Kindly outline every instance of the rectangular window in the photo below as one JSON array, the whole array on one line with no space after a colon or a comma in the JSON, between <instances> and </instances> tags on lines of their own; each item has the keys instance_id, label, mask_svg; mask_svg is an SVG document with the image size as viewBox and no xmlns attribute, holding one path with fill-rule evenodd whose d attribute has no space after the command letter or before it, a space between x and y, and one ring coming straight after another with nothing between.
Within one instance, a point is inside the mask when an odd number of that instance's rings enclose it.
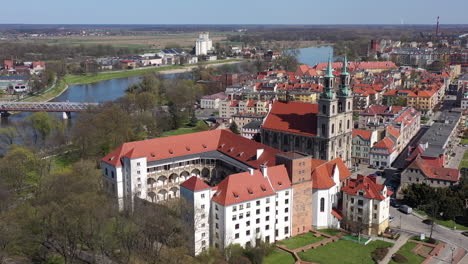
<instances>
[{"instance_id":1,"label":"rectangular window","mask_svg":"<svg viewBox=\"0 0 468 264\"><path fill-rule=\"evenodd\" d=\"M217 222L215 225L216 229L220 228L219 227L219 224Z\"/></svg>"},{"instance_id":2,"label":"rectangular window","mask_svg":"<svg viewBox=\"0 0 468 264\"><path fill-rule=\"evenodd\" d=\"M270 198L266 198L266 202L267 204L270 203Z\"/></svg>"},{"instance_id":3,"label":"rectangular window","mask_svg":"<svg viewBox=\"0 0 468 264\"><path fill-rule=\"evenodd\" d=\"M377 210L377 204L374 205L374 210Z\"/></svg>"},{"instance_id":4,"label":"rectangular window","mask_svg":"<svg viewBox=\"0 0 468 264\"><path fill-rule=\"evenodd\" d=\"M237 211L237 206L233 206L232 211L235 212Z\"/></svg>"},{"instance_id":5,"label":"rectangular window","mask_svg":"<svg viewBox=\"0 0 468 264\"><path fill-rule=\"evenodd\" d=\"M265 230L269 230L270 226L268 225L266 225L265 228Z\"/></svg>"},{"instance_id":6,"label":"rectangular window","mask_svg":"<svg viewBox=\"0 0 468 264\"><path fill-rule=\"evenodd\" d=\"M284 220L286 223L289 219L287 215L285 218L284 216Z\"/></svg>"},{"instance_id":7,"label":"rectangular window","mask_svg":"<svg viewBox=\"0 0 468 264\"><path fill-rule=\"evenodd\" d=\"M260 218L257 218L256 220L256 224L259 224L260 222Z\"/></svg>"},{"instance_id":8,"label":"rectangular window","mask_svg":"<svg viewBox=\"0 0 468 264\"><path fill-rule=\"evenodd\" d=\"M242 203L240 206L239 204L239 210L243 210L244 206Z\"/></svg>"},{"instance_id":9,"label":"rectangular window","mask_svg":"<svg viewBox=\"0 0 468 264\"><path fill-rule=\"evenodd\" d=\"M351 198L351 203L354 203L354 198Z\"/></svg>"},{"instance_id":10,"label":"rectangular window","mask_svg":"<svg viewBox=\"0 0 468 264\"><path fill-rule=\"evenodd\" d=\"M246 236L250 236L250 230L247 230L246 232Z\"/></svg>"},{"instance_id":11,"label":"rectangular window","mask_svg":"<svg viewBox=\"0 0 468 264\"><path fill-rule=\"evenodd\" d=\"M201 204L201 209L204 209L205 207L204 203L202 206Z\"/></svg>"},{"instance_id":12,"label":"rectangular window","mask_svg":"<svg viewBox=\"0 0 468 264\"><path fill-rule=\"evenodd\" d=\"M239 237L239 233L236 233L235 235L235 239L238 239Z\"/></svg>"},{"instance_id":13,"label":"rectangular window","mask_svg":"<svg viewBox=\"0 0 468 264\"><path fill-rule=\"evenodd\" d=\"M256 228L256 232L257 234L260 233L260 228Z\"/></svg>"},{"instance_id":14,"label":"rectangular window","mask_svg":"<svg viewBox=\"0 0 468 264\"><path fill-rule=\"evenodd\" d=\"M358 204L359 206L363 206L364 201L362 200L358 200Z\"/></svg>"},{"instance_id":15,"label":"rectangular window","mask_svg":"<svg viewBox=\"0 0 468 264\"><path fill-rule=\"evenodd\" d=\"M240 213L239 215L239 219L243 219L243 213Z\"/></svg>"},{"instance_id":16,"label":"rectangular window","mask_svg":"<svg viewBox=\"0 0 468 264\"><path fill-rule=\"evenodd\" d=\"M137 162L137 166L140 166L140 162Z\"/></svg>"},{"instance_id":17,"label":"rectangular window","mask_svg":"<svg viewBox=\"0 0 468 264\"><path fill-rule=\"evenodd\" d=\"M373 219L377 219L377 214L374 213L373 217L375 218Z\"/></svg>"},{"instance_id":18,"label":"rectangular window","mask_svg":"<svg viewBox=\"0 0 468 264\"><path fill-rule=\"evenodd\" d=\"M260 213L260 209L257 209L256 212L257 215L261 214Z\"/></svg>"},{"instance_id":19,"label":"rectangular window","mask_svg":"<svg viewBox=\"0 0 468 264\"><path fill-rule=\"evenodd\" d=\"M247 211L246 213L246 217L250 217L250 211Z\"/></svg>"},{"instance_id":20,"label":"rectangular window","mask_svg":"<svg viewBox=\"0 0 468 264\"><path fill-rule=\"evenodd\" d=\"M260 201L256 201L256 205L259 206L260 206Z\"/></svg>"},{"instance_id":21,"label":"rectangular window","mask_svg":"<svg viewBox=\"0 0 468 264\"><path fill-rule=\"evenodd\" d=\"M205 214L202 214L201 217L202 219L205 218Z\"/></svg>"},{"instance_id":22,"label":"rectangular window","mask_svg":"<svg viewBox=\"0 0 468 264\"><path fill-rule=\"evenodd\" d=\"M288 213L289 212L289 208L285 208L285 213Z\"/></svg>"},{"instance_id":23,"label":"rectangular window","mask_svg":"<svg viewBox=\"0 0 468 264\"><path fill-rule=\"evenodd\" d=\"M289 195L289 191L286 191L285 194L287 197Z\"/></svg>"},{"instance_id":24,"label":"rectangular window","mask_svg":"<svg viewBox=\"0 0 468 264\"><path fill-rule=\"evenodd\" d=\"M270 211L270 207L266 207L266 212L269 212Z\"/></svg>"},{"instance_id":25,"label":"rectangular window","mask_svg":"<svg viewBox=\"0 0 468 264\"><path fill-rule=\"evenodd\" d=\"M289 227L287 226L285 227L284 228L284 234L289 234Z\"/></svg>"},{"instance_id":26,"label":"rectangular window","mask_svg":"<svg viewBox=\"0 0 468 264\"><path fill-rule=\"evenodd\" d=\"M205 198L205 194L201 194L201 198Z\"/></svg>"},{"instance_id":27,"label":"rectangular window","mask_svg":"<svg viewBox=\"0 0 468 264\"><path fill-rule=\"evenodd\" d=\"M246 224L247 227L250 226L250 221L247 221Z\"/></svg>"},{"instance_id":28,"label":"rectangular window","mask_svg":"<svg viewBox=\"0 0 468 264\"><path fill-rule=\"evenodd\" d=\"M289 199L285 199L285 204L289 204Z\"/></svg>"},{"instance_id":29,"label":"rectangular window","mask_svg":"<svg viewBox=\"0 0 468 264\"><path fill-rule=\"evenodd\" d=\"M270 219L269 215L268 217L267 215L265 218L266 221L269 221Z\"/></svg>"},{"instance_id":30,"label":"rectangular window","mask_svg":"<svg viewBox=\"0 0 468 264\"><path fill-rule=\"evenodd\" d=\"M236 224L235 227L235 229L239 229L239 224Z\"/></svg>"},{"instance_id":31,"label":"rectangular window","mask_svg":"<svg viewBox=\"0 0 468 264\"><path fill-rule=\"evenodd\" d=\"M250 208L250 202L246 204L248 205L245 207Z\"/></svg>"},{"instance_id":32,"label":"rectangular window","mask_svg":"<svg viewBox=\"0 0 468 264\"><path fill-rule=\"evenodd\" d=\"M218 205L215 205L215 210L218 210Z\"/></svg>"},{"instance_id":33,"label":"rectangular window","mask_svg":"<svg viewBox=\"0 0 468 264\"><path fill-rule=\"evenodd\" d=\"M203 237L205 237L205 233L203 231L202 236Z\"/></svg>"},{"instance_id":34,"label":"rectangular window","mask_svg":"<svg viewBox=\"0 0 468 264\"><path fill-rule=\"evenodd\" d=\"M237 220L237 215L233 215L232 218L233 221Z\"/></svg>"}]
</instances>

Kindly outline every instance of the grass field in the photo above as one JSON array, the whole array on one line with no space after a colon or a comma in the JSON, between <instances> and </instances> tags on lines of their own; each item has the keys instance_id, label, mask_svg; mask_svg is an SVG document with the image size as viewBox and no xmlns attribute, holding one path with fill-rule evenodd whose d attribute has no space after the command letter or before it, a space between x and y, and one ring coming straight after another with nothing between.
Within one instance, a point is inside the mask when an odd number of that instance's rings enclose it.
<instances>
[{"instance_id":1,"label":"grass field","mask_svg":"<svg viewBox=\"0 0 468 264\"><path fill-rule=\"evenodd\" d=\"M315 249L311 249L305 252L299 252L298 255L304 261L313 262L323 264L372 264L376 263L372 259L371 254L376 248L383 247L391 247L393 244L379 240L370 242L370 243L364 246L353 242L342 240L335 242L326 244Z\"/></svg>"},{"instance_id":2,"label":"grass field","mask_svg":"<svg viewBox=\"0 0 468 264\"><path fill-rule=\"evenodd\" d=\"M417 264L422 263L425 259L422 257L410 251L417 245L417 244L413 242L407 242L406 244L401 247L397 253L398 253L404 256L408 259L408 260L409 261L404 263L413 264ZM398 263L392 260L388 263L391 264L396 264Z\"/></svg>"},{"instance_id":3,"label":"grass field","mask_svg":"<svg viewBox=\"0 0 468 264\"><path fill-rule=\"evenodd\" d=\"M335 229L321 229L317 231L333 236L334 236L340 233L342 231Z\"/></svg>"},{"instance_id":4,"label":"grass field","mask_svg":"<svg viewBox=\"0 0 468 264\"><path fill-rule=\"evenodd\" d=\"M454 226L454 221L452 220L441 220L437 219L434 221L438 224L452 229ZM468 226L466 226L456 223L456 229L459 230L468 230Z\"/></svg>"},{"instance_id":5,"label":"grass field","mask_svg":"<svg viewBox=\"0 0 468 264\"><path fill-rule=\"evenodd\" d=\"M276 248L273 252L264 258L263 263L264 264L293 264L295 261L292 255L282 250Z\"/></svg>"},{"instance_id":6,"label":"grass field","mask_svg":"<svg viewBox=\"0 0 468 264\"><path fill-rule=\"evenodd\" d=\"M181 127L177 129L164 132L162 136L168 136L181 135L191 133L199 132L198 128L196 127L201 125L205 121L199 120L197 124L197 126L191 127L187 126Z\"/></svg>"},{"instance_id":7,"label":"grass field","mask_svg":"<svg viewBox=\"0 0 468 264\"><path fill-rule=\"evenodd\" d=\"M325 239L325 237L315 237L314 234L309 232L303 235L297 236L284 240L277 242L277 244L284 245L289 249L291 250L303 247L307 245L315 243Z\"/></svg>"},{"instance_id":8,"label":"grass field","mask_svg":"<svg viewBox=\"0 0 468 264\"><path fill-rule=\"evenodd\" d=\"M459 169L464 168L468 168L468 150L466 151L465 151L462 161L460 162ZM461 143L464 144L466 143ZM468 144L467 142L466 144Z\"/></svg>"}]
</instances>

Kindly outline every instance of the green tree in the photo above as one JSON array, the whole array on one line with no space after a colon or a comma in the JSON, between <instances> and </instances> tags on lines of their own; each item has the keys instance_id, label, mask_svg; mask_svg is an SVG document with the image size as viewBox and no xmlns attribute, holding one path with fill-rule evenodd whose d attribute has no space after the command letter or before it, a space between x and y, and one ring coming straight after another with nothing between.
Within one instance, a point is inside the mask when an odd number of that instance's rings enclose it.
<instances>
[{"instance_id":1,"label":"green tree","mask_svg":"<svg viewBox=\"0 0 468 264\"><path fill-rule=\"evenodd\" d=\"M0 141L4 144L8 146L13 145L15 139L18 135L18 133L17 129L13 126L6 126L8 127L0 128Z\"/></svg>"},{"instance_id":2,"label":"green tree","mask_svg":"<svg viewBox=\"0 0 468 264\"><path fill-rule=\"evenodd\" d=\"M232 132L236 134L240 134L240 132L239 132L237 124L233 121L232 121L229 127L229 128Z\"/></svg>"},{"instance_id":3,"label":"green tree","mask_svg":"<svg viewBox=\"0 0 468 264\"><path fill-rule=\"evenodd\" d=\"M37 134L38 132L42 141L43 142L44 142L46 138L51 132L54 127L54 123L50 115L46 112L37 112L28 117L31 122L34 129Z\"/></svg>"}]
</instances>

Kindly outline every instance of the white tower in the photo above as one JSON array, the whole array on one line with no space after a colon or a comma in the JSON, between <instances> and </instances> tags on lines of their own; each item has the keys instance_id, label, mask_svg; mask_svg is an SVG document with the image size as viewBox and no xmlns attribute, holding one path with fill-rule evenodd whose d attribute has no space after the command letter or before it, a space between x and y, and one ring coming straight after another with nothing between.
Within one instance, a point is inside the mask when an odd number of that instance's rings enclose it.
<instances>
[{"instance_id":1,"label":"white tower","mask_svg":"<svg viewBox=\"0 0 468 264\"><path fill-rule=\"evenodd\" d=\"M207 55L208 51L211 51L212 49L212 41L209 37L209 33L207 32L205 32L200 34L198 39L196 41L196 45L195 52L197 56L202 55Z\"/></svg>"}]
</instances>

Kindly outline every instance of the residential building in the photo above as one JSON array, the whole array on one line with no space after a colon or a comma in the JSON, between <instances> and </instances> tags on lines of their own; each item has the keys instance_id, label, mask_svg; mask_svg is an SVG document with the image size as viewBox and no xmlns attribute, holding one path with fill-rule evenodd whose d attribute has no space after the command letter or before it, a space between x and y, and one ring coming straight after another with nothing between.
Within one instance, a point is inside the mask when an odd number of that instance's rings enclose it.
<instances>
[{"instance_id":1,"label":"residential building","mask_svg":"<svg viewBox=\"0 0 468 264\"><path fill-rule=\"evenodd\" d=\"M390 199L392 192L384 185L376 183L376 178L372 179L362 175L358 175L356 179L349 179L346 186L342 188L343 194L343 213L344 221L343 225L350 230L367 235L381 235L389 225L389 217Z\"/></svg>"},{"instance_id":2,"label":"residential building","mask_svg":"<svg viewBox=\"0 0 468 264\"><path fill-rule=\"evenodd\" d=\"M231 116L231 121L236 123L237 126L239 131L243 131L241 130L247 125L255 121L256 122L262 124L265 117L265 114L257 114L246 112L248 113L241 113L235 114ZM251 128L255 128L255 125L252 127Z\"/></svg>"},{"instance_id":3,"label":"residential building","mask_svg":"<svg viewBox=\"0 0 468 264\"><path fill-rule=\"evenodd\" d=\"M386 168L390 167L393 162L397 158L398 154L396 150L395 143L390 137L385 137L373 146L372 147L370 153L370 165L377 168L382 167Z\"/></svg>"},{"instance_id":4,"label":"residential building","mask_svg":"<svg viewBox=\"0 0 468 264\"><path fill-rule=\"evenodd\" d=\"M340 76L341 82L337 93L335 93L334 84L335 77L333 74L331 59L328 64L327 73L324 78L325 86L321 94L317 104L286 101L275 101L271 109L268 114L262 127L262 143L284 151L296 151L308 154L315 158L330 161L337 157L341 157L349 167L351 164L352 118L353 112L353 101L352 94L349 88L349 75L345 66Z\"/></svg>"},{"instance_id":5,"label":"residential building","mask_svg":"<svg viewBox=\"0 0 468 264\"><path fill-rule=\"evenodd\" d=\"M261 126L263 122L262 120L254 120L245 125L241 128L241 135L246 138L250 139L254 139L256 137L260 138Z\"/></svg>"},{"instance_id":6,"label":"residential building","mask_svg":"<svg viewBox=\"0 0 468 264\"><path fill-rule=\"evenodd\" d=\"M374 130L369 130L353 129L352 152L352 163L354 167L360 164L371 165L370 158L370 152L373 145L377 143L377 137L378 133Z\"/></svg>"},{"instance_id":7,"label":"residential building","mask_svg":"<svg viewBox=\"0 0 468 264\"><path fill-rule=\"evenodd\" d=\"M220 92L215 94L204 96L202 97L200 101L200 107L204 109L219 109L219 102L226 99L228 97L227 96L224 92Z\"/></svg>"}]
</instances>

